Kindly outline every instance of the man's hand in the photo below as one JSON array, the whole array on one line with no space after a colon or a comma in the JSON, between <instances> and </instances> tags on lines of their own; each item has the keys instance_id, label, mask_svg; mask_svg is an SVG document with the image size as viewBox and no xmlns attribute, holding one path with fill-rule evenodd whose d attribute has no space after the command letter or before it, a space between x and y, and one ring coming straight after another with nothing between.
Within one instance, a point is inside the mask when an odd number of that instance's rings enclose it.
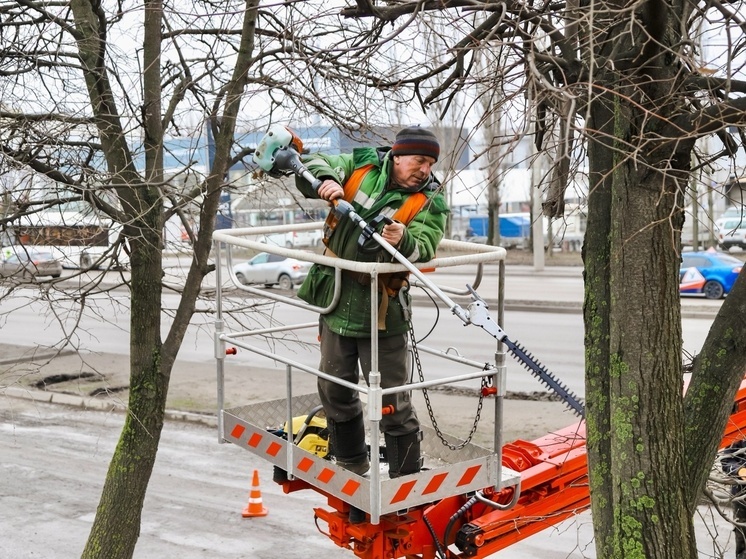
<instances>
[{"instance_id":1,"label":"man's hand","mask_svg":"<svg viewBox=\"0 0 746 559\"><path fill-rule=\"evenodd\" d=\"M327 179L322 182L317 191L319 197L325 200L332 201L336 199L343 198L344 194L344 189L340 184L333 180Z\"/></svg>"},{"instance_id":2,"label":"man's hand","mask_svg":"<svg viewBox=\"0 0 746 559\"><path fill-rule=\"evenodd\" d=\"M398 221L394 221L393 223L385 225L382 230L381 235L387 242L393 246L397 246L403 237L406 226L402 223Z\"/></svg>"}]
</instances>

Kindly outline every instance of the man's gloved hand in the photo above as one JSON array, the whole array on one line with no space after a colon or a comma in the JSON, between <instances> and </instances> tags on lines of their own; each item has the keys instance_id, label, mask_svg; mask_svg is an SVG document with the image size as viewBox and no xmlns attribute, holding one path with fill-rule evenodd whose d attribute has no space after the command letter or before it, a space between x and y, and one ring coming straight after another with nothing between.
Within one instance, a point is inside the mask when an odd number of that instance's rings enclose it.
<instances>
[{"instance_id":1,"label":"man's gloved hand","mask_svg":"<svg viewBox=\"0 0 746 559\"><path fill-rule=\"evenodd\" d=\"M406 226L402 223L398 221L393 221L392 223L385 225L381 232L381 236L390 244L393 246L397 246L403 237Z\"/></svg>"},{"instance_id":2,"label":"man's gloved hand","mask_svg":"<svg viewBox=\"0 0 746 559\"><path fill-rule=\"evenodd\" d=\"M343 198L344 194L344 190L342 186L335 181L328 179L322 182L317 191L320 198L330 201L337 199Z\"/></svg>"}]
</instances>

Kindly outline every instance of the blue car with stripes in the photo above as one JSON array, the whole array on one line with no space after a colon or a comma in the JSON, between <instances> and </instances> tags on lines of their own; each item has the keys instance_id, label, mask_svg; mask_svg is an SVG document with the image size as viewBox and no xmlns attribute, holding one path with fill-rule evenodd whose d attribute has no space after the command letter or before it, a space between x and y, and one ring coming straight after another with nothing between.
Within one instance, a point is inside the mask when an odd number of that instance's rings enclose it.
<instances>
[{"instance_id":1,"label":"blue car with stripes","mask_svg":"<svg viewBox=\"0 0 746 559\"><path fill-rule=\"evenodd\" d=\"M743 261L730 255L710 250L701 252L686 252L682 254L682 262L680 266L680 294L702 294L709 299L720 299L729 293L743 266Z\"/></svg>"}]
</instances>

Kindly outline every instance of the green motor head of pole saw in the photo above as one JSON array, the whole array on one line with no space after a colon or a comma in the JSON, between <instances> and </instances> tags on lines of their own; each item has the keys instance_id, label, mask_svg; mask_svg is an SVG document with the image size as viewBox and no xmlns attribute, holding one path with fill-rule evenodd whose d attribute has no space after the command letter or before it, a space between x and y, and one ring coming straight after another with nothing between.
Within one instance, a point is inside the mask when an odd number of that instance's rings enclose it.
<instances>
[{"instance_id":1,"label":"green motor head of pole saw","mask_svg":"<svg viewBox=\"0 0 746 559\"><path fill-rule=\"evenodd\" d=\"M260 141L252 156L254 162L263 170L273 176L280 176L285 173L293 171L290 169L281 169L277 167L276 161L276 157L279 152L290 149L298 154L303 153L303 143L299 136L291 129L282 125L273 125Z\"/></svg>"}]
</instances>

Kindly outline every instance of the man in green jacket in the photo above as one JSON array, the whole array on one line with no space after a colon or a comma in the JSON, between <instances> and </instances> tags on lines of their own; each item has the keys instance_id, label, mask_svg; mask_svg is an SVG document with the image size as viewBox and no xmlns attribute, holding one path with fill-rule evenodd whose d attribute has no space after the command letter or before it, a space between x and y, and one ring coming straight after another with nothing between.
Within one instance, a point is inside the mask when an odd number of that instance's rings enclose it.
<instances>
[{"instance_id":1,"label":"man in green jacket","mask_svg":"<svg viewBox=\"0 0 746 559\"><path fill-rule=\"evenodd\" d=\"M351 203L356 213L369 224L379 214L395 220L382 228L381 236L412 262L425 262L431 260L444 233L448 211L441 186L430 170L439 158L440 148L436 136L426 129L412 127L401 130L391 148L355 148L352 154L330 155L314 154L303 160L309 171L322 182L315 193L307 181L299 178L296 184L303 195L331 201L345 197ZM366 382L371 368L371 346L370 275L349 272L342 275L342 293L338 306L320 319L320 371L355 384L358 382L358 359ZM327 418L332 452L338 464L361 476L369 469L362 405L357 392L330 381L319 379L318 390ZM421 467L420 446L421 434L419 421L410 399L410 392L384 396L383 407L392 406L394 412L382 416L381 429L384 433L390 478L417 472ZM407 334L410 326L398 292L401 282L390 280L386 289L379 290L379 298L388 297L385 317L379 317L379 365L382 389L407 384L409 374ZM391 261L390 255L383 250L376 253L360 252L358 245L361 229L349 219L342 219L325 236L327 252L344 259L366 262ZM334 286L334 271L330 267L314 265L298 293L299 297L312 304L325 307L331 303ZM406 307L409 296L404 293Z\"/></svg>"}]
</instances>

